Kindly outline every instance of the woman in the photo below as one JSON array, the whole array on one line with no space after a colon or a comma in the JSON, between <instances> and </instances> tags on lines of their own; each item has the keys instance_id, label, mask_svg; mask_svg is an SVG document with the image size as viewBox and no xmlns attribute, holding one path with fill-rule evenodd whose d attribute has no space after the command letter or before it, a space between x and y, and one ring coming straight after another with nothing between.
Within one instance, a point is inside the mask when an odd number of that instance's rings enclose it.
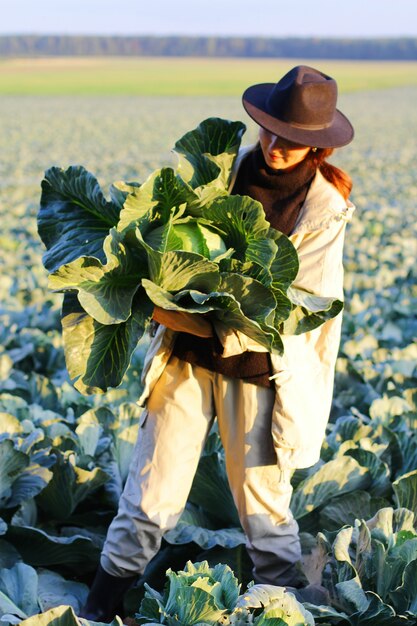
<instances>
[{"instance_id":1,"label":"woman","mask_svg":"<svg viewBox=\"0 0 417 626\"><path fill-rule=\"evenodd\" d=\"M141 401L146 403L132 465L117 515L109 529L99 568L83 616L98 620L110 620L124 592L158 550L164 530L174 527L185 505L204 442L216 415L224 449L229 481L254 567L255 582L289 586L300 585L296 564L300 558L298 527L289 509L292 490L289 477L295 468L308 467L317 462L331 404L335 361L340 339L341 315L302 335L284 337L284 356L274 355L238 331L232 331L201 316L179 314L156 309L154 317L160 324L147 354L143 374L145 388ZM351 187L349 176L325 161L334 148L351 142L354 132L348 120L336 109L337 89L335 80L314 69L298 65L277 83L250 86L243 95L244 110L259 124L259 144L239 152L230 192L250 196L262 203L269 223L289 236L299 253L300 266L295 285L320 296L343 297L342 251L345 227L354 207L347 200Z\"/></svg>"}]
</instances>

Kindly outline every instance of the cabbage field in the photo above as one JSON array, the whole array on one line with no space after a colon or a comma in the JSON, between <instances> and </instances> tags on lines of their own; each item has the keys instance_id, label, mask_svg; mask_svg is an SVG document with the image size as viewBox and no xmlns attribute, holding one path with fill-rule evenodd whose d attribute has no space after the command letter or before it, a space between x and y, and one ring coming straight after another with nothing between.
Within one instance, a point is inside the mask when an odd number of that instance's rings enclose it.
<instances>
[{"instance_id":1,"label":"cabbage field","mask_svg":"<svg viewBox=\"0 0 417 626\"><path fill-rule=\"evenodd\" d=\"M310 624L366 626L417 624L417 197L416 86L373 91L358 91L341 95L340 106L356 127L355 142L334 155L334 162L349 171L354 181L352 200L358 206L347 232L344 324L331 419L318 465L294 472L292 510L301 528L305 582L320 586L320 605L298 599L279 588L250 585L251 576L242 533L226 480L221 444L216 431L210 433L190 495L188 505L177 527L166 534L163 546L138 585L127 594L125 611L142 623L187 624L247 624L277 626ZM42 175L49 167L80 164L96 175L104 191L116 180L143 182L154 169L174 163L170 150L178 138L210 116L243 121L249 126L242 143L250 143L257 133L235 97L115 97L3 96L0 105L0 254L2 269L0 280L0 623L61 626L79 623L76 617L91 584L108 524L114 515L127 473L142 411L135 402L140 393L140 372L147 341L141 340L121 386L101 395L83 396L70 384L64 361L60 322L61 295L49 293L36 224ZM150 586L143 601L145 581Z\"/></svg>"}]
</instances>

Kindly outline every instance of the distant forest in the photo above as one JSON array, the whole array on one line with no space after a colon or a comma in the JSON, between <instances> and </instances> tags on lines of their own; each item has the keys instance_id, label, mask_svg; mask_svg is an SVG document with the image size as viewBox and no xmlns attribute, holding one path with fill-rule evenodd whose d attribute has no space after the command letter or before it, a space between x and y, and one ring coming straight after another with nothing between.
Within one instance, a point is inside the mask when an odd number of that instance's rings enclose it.
<instances>
[{"instance_id":1,"label":"distant forest","mask_svg":"<svg viewBox=\"0 0 417 626\"><path fill-rule=\"evenodd\" d=\"M138 56L222 57L297 58L364 60L417 60L417 38L363 38L359 39L313 38L214 37L208 36L191 37L181 36L103 36L12 35L0 37L0 56L18 57L37 56Z\"/></svg>"}]
</instances>

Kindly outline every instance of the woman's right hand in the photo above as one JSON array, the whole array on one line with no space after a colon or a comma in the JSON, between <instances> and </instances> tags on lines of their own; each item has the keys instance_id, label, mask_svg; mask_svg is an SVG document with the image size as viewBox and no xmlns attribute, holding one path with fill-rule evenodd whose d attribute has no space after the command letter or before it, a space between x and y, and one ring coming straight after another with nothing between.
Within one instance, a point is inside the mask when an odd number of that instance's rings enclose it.
<instances>
[{"instance_id":1,"label":"woman's right hand","mask_svg":"<svg viewBox=\"0 0 417 626\"><path fill-rule=\"evenodd\" d=\"M157 322L175 331L189 333L204 338L208 338L213 336L213 330L209 321L200 314L194 314L176 311L171 311L155 306L153 314L153 319Z\"/></svg>"}]
</instances>

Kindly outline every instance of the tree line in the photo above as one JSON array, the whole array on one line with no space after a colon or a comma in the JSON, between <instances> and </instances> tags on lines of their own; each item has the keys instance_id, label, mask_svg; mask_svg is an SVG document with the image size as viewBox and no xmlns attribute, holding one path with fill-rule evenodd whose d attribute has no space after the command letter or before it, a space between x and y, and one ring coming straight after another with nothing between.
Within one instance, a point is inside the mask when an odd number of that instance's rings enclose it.
<instances>
[{"instance_id":1,"label":"tree line","mask_svg":"<svg viewBox=\"0 0 417 626\"><path fill-rule=\"evenodd\" d=\"M417 60L417 38L331 38L307 37L267 38L261 37L167 36L91 36L32 35L11 35L0 37L0 57L51 56L168 56L293 58L379 60Z\"/></svg>"}]
</instances>

